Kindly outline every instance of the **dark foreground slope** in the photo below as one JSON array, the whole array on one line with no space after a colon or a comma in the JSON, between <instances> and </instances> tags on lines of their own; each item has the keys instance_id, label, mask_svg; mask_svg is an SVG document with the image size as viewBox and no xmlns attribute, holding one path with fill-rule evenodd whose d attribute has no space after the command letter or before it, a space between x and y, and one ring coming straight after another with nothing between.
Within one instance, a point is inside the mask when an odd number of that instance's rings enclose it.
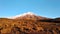
<instances>
[{"instance_id":1,"label":"dark foreground slope","mask_svg":"<svg viewBox=\"0 0 60 34\"><path fill-rule=\"evenodd\" d=\"M60 34L60 19L26 19L28 18L22 19L10 19L4 18L0 18L0 34Z\"/></svg>"}]
</instances>

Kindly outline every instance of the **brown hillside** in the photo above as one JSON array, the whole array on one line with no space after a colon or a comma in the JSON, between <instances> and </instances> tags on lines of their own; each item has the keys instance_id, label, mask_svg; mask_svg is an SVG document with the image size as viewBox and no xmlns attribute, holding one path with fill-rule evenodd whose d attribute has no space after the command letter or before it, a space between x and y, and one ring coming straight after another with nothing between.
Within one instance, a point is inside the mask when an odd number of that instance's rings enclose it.
<instances>
[{"instance_id":1,"label":"brown hillside","mask_svg":"<svg viewBox=\"0 0 60 34\"><path fill-rule=\"evenodd\" d=\"M0 18L0 34L60 34L60 20L56 19L45 19L47 18L41 19L39 18L38 20L37 17L35 18L30 19L30 16L29 18L17 19L10 19L4 18Z\"/></svg>"}]
</instances>

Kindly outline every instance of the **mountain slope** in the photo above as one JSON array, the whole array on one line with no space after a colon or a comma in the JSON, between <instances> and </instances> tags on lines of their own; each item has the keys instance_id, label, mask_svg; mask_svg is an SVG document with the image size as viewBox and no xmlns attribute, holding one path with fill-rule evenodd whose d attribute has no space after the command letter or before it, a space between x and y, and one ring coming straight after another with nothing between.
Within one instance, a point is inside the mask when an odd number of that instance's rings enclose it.
<instances>
[{"instance_id":1,"label":"mountain slope","mask_svg":"<svg viewBox=\"0 0 60 34\"><path fill-rule=\"evenodd\" d=\"M60 34L60 21L57 19L58 20L49 18L39 16L32 14L31 16L31 12L30 14L27 14L23 16L17 17L13 19L4 18L0 18L0 34Z\"/></svg>"}]
</instances>

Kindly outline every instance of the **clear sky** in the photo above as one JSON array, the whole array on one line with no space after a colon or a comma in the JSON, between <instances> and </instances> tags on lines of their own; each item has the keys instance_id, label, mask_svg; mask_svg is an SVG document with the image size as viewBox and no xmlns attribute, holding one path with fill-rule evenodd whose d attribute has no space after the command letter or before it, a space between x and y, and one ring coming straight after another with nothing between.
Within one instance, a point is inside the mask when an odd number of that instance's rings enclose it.
<instances>
[{"instance_id":1,"label":"clear sky","mask_svg":"<svg viewBox=\"0 0 60 34\"><path fill-rule=\"evenodd\" d=\"M39 15L42 16L53 18L54 17L60 17L60 0L0 0L0 17L5 17L18 15L23 13L30 12L30 11Z\"/></svg>"}]
</instances>

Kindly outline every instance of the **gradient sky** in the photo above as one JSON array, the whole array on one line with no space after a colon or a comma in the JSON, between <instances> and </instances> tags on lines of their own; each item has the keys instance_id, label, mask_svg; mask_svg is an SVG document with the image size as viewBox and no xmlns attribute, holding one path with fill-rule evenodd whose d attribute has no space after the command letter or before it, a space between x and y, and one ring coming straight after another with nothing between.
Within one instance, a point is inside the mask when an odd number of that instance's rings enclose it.
<instances>
[{"instance_id":1,"label":"gradient sky","mask_svg":"<svg viewBox=\"0 0 60 34\"><path fill-rule=\"evenodd\" d=\"M21 14L28 12L32 12L38 15L47 17L51 18L56 17L60 17L60 0L0 0L0 17L6 17L13 16Z\"/></svg>"}]
</instances>

